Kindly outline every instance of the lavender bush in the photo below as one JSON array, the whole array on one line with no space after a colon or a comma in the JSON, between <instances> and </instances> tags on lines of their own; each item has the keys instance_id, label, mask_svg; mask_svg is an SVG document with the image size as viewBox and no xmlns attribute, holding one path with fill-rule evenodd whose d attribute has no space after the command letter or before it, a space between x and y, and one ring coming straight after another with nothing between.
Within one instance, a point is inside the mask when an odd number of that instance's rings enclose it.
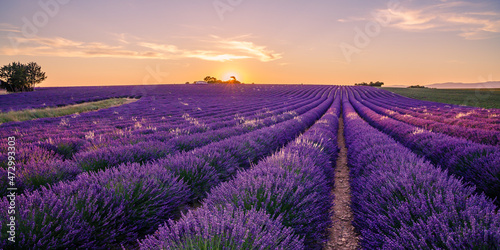
<instances>
[{"instance_id":1,"label":"lavender bush","mask_svg":"<svg viewBox=\"0 0 500 250\"><path fill-rule=\"evenodd\" d=\"M27 140L41 140L41 142L31 143L47 150L55 152L55 156L70 162L64 164L70 166L75 162L79 172L86 171L94 171L111 167L124 163L131 162L143 163L164 157L177 151L190 150L217 141L231 138L232 141L235 136L258 130L270 125L284 122L305 113L319 105L325 106L328 101L326 96L314 95L326 89L317 89L309 95L309 99L300 101L293 101L292 106L281 105L273 112L255 114L255 117L265 118L259 122L247 124L247 122L256 120L250 117L237 116L239 120L229 119L232 126L222 129L212 130L211 124L220 120L209 118L204 118L207 122L201 122L206 129L196 130L200 126L200 120L194 116L183 116L189 127L179 127L165 126L165 122L151 124L145 128L140 124L145 121L143 117L140 123L133 115L131 120L136 122L132 131L127 130L121 125L114 125L115 121L106 125L96 122L108 117L113 117L124 111L111 111L123 109L130 110L132 106L137 109L144 109L141 105L147 104L147 108L152 107L145 100L155 103L156 99L149 97L128 105L99 111L95 113L103 113L104 117L90 114L83 114L72 119L78 120L77 124L68 121L69 126L59 127L54 131L59 133L56 138L49 137L53 130L45 131L40 131L44 138L29 136ZM40 171L36 176L46 180L45 185L66 178L71 179L74 175L67 175L63 172L50 174L46 171ZM256 152L246 149L249 157L256 153L254 160L272 150L269 144L265 144ZM95 126L99 129L85 133L80 132L89 120L93 120L91 126ZM271 147L276 147L295 136L279 140ZM79 138L68 137L64 135L68 130L76 132L71 134ZM30 121L19 124L24 125L28 124L30 128L37 126ZM249 164L248 158L241 160L241 164ZM153 119L158 119L159 115L152 115ZM247 145L252 148L257 148L257 145ZM53 179L53 174L62 177ZM53 120L47 119L49 126ZM252 112L243 112L242 114L252 114ZM295 126L303 126L296 122ZM11 128L10 124L4 128ZM26 141L24 135L21 140ZM133 108L131 112L137 112ZM34 188L40 186L35 184ZM296 109L292 112L287 112L291 110ZM300 132L300 127L296 132ZM177 136L178 131L181 135Z\"/></svg>"},{"instance_id":2,"label":"lavender bush","mask_svg":"<svg viewBox=\"0 0 500 250\"><path fill-rule=\"evenodd\" d=\"M220 182L218 175L214 167L210 166L205 160L192 155L187 157L184 155L179 154L167 158L161 159L152 163L146 164L146 167L157 167L155 165L165 168L171 171L175 176L179 176L181 180L189 186L193 195L190 199L197 201L205 198L207 192L214 186Z\"/></svg>"},{"instance_id":3,"label":"lavender bush","mask_svg":"<svg viewBox=\"0 0 500 250\"><path fill-rule=\"evenodd\" d=\"M499 130L491 130L476 128L464 127L456 125L443 123L430 120L424 118L420 115L409 115L409 112L394 108L393 103L381 103L374 99L367 97L365 93L361 92L354 92L354 97L372 110L380 114L426 129L456 137L460 137L478 143L493 145L500 145L500 134ZM457 115L455 119L461 119L461 115ZM469 114L475 110L464 113L465 114ZM391 101L395 99L397 98L391 98ZM393 110L396 110L400 112L394 112Z\"/></svg>"},{"instance_id":4,"label":"lavender bush","mask_svg":"<svg viewBox=\"0 0 500 250\"><path fill-rule=\"evenodd\" d=\"M248 209L264 210L274 219L283 216L283 225L293 228L294 232L305 237L306 244L311 245L317 244L325 239L325 231L320 230L328 227L330 222L329 217L329 209L332 199L325 177L320 174L322 170L318 167L314 168L314 163L309 160L302 160L296 158L294 162L289 161L281 167L269 164L259 165L249 171L238 174L234 180L220 185L213 190L205 201L208 206L214 207L231 205L237 207ZM293 163L303 163L297 165ZM304 169L296 169L301 167Z\"/></svg>"},{"instance_id":5,"label":"lavender bush","mask_svg":"<svg viewBox=\"0 0 500 250\"><path fill-rule=\"evenodd\" d=\"M261 161L258 165L248 170L239 172L233 180L223 183L212 190L204 202L205 206L216 209L221 209L233 206L247 210L265 211L274 219L281 218L283 225L291 227L295 233L304 238L306 248L320 248L326 240L327 234L326 229L331 225L330 208L333 198L331 194L332 180L328 177L333 176L331 159L335 160L337 151L334 141L327 136L331 135L335 137L330 131L336 131L339 125L335 115L340 111L340 100L333 101L333 107L304 134L289 144L278 153Z\"/></svg>"},{"instance_id":6,"label":"lavender bush","mask_svg":"<svg viewBox=\"0 0 500 250\"><path fill-rule=\"evenodd\" d=\"M497 198L500 193L500 166L498 158L500 151L498 147L479 144L468 141L464 139L451 137L443 134L431 132L387 117L383 117L365 106L354 98L352 92L349 92L349 99L358 113L371 124L376 127L387 133L420 155L424 156L435 164L446 168L450 173L464 178L464 180L473 184L477 187L478 192L483 192L490 197ZM500 200L496 199L496 203L499 204Z\"/></svg>"},{"instance_id":7,"label":"lavender bush","mask_svg":"<svg viewBox=\"0 0 500 250\"><path fill-rule=\"evenodd\" d=\"M72 209L68 209L67 204L63 201L53 191L42 188L42 190L24 194L15 198L16 213L15 227L15 243L8 240L10 228L9 224L11 223L7 216L0 216L0 225L1 231L0 248L5 249L62 249L89 248L93 246L94 242L91 235L93 230L92 226L84 219L81 213ZM0 206L0 212L5 215L8 215L10 198L7 196L2 198Z\"/></svg>"},{"instance_id":8,"label":"lavender bush","mask_svg":"<svg viewBox=\"0 0 500 250\"><path fill-rule=\"evenodd\" d=\"M255 249L304 249L302 240L293 234L292 230L282 225L279 218L275 220L270 219L266 213L261 211L236 209L230 206L229 207L220 209L211 209L207 207L203 207L194 211L190 211L177 222L171 220L161 226L155 234L149 236L140 242L140 249Z\"/></svg>"},{"instance_id":9,"label":"lavender bush","mask_svg":"<svg viewBox=\"0 0 500 250\"><path fill-rule=\"evenodd\" d=\"M93 227L92 236L96 248L107 248L119 243L131 243L141 235L153 232L156 226L165 220L177 217L190 196L189 190L185 184L163 167L157 166L141 166L137 164L131 164L94 173L85 173L79 176L74 182L62 183L54 187L53 191L66 202L67 207L82 214L83 219Z\"/></svg>"},{"instance_id":10,"label":"lavender bush","mask_svg":"<svg viewBox=\"0 0 500 250\"><path fill-rule=\"evenodd\" d=\"M92 228L92 232L87 242L94 248L113 248L121 244L128 246L142 235L153 232L160 223L166 220L174 218L179 215L179 211L183 210L192 197L202 197L201 190L208 190L212 182L208 185L205 181L210 176L214 177L213 186L217 183L217 169L210 164L237 162L245 157L255 160L269 153L303 131L324 113L333 100L332 96L323 98L321 103L310 110L304 109L304 114L295 119L291 119L271 127L245 134L231 139L240 144L229 144L225 142L214 143L210 145L215 150L206 150L208 155L195 157L186 160L182 158L193 152L184 152L176 156L170 156L155 163L147 163L143 165L136 163L128 163L115 168L110 168L96 172L87 172L80 174L73 182L62 182L49 189L54 192L65 205L69 209L81 215L82 220ZM191 181L191 189L180 179ZM199 194L193 195L190 190L200 190ZM245 151L241 153L237 153L243 144ZM274 133L283 133L279 136L270 136ZM159 165L163 162L172 167ZM236 160L225 159L226 155ZM188 162L192 167L184 165ZM219 171L224 174L229 171Z\"/></svg>"},{"instance_id":11,"label":"lavender bush","mask_svg":"<svg viewBox=\"0 0 500 250\"><path fill-rule=\"evenodd\" d=\"M483 195L474 194L474 187L464 185L462 182L414 154L408 149L369 125L358 116L346 97L343 101L346 141L348 148L348 157L351 170L353 208L355 215L355 225L361 233L361 244L364 249L494 249L500 245L500 218L492 201Z\"/></svg>"},{"instance_id":12,"label":"lavender bush","mask_svg":"<svg viewBox=\"0 0 500 250\"><path fill-rule=\"evenodd\" d=\"M11 245L6 239L8 217L0 218L2 232L1 249L133 249L139 246L143 249L321 249L326 241L331 221L333 166L338 154L337 139L338 121L342 102L349 162L351 168L352 194L355 224L361 234L362 247L369 249L494 249L500 246L500 220L497 206L482 191L494 197L499 184L498 169L500 158L498 147L479 144L447 135L428 131L382 115L403 118L392 112L415 117L412 124L425 127L451 125L454 131L493 130L498 120L491 111L423 102L396 97L384 91L359 87L353 88L322 86L214 86L210 90L189 86L160 86L152 93L141 93L141 99L127 105L64 117L0 124L0 135L4 137L15 135L18 149L16 186L21 193L16 198L17 243ZM111 91L101 87L98 99L127 95L128 87ZM0 174L6 176L6 142L0 145ZM69 99L54 105L72 104L71 96L86 99L70 91L57 95ZM1 212L7 215L9 196L3 192ZM38 99L58 101L54 92ZM12 100L16 109L33 107ZM362 117L382 131L373 128L356 114L356 109ZM459 115L460 124L449 120ZM436 118L441 114L447 118Z\"/></svg>"}]
</instances>

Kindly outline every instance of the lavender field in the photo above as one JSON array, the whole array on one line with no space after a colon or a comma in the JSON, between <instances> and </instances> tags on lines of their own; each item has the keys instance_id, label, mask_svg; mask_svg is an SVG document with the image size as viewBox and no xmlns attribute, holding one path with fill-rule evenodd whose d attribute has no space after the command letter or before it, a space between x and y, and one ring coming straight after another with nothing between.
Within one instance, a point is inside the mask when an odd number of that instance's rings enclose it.
<instances>
[{"instance_id":1,"label":"lavender field","mask_svg":"<svg viewBox=\"0 0 500 250\"><path fill-rule=\"evenodd\" d=\"M352 220L359 248L367 249L500 249L500 110L453 105L410 99L379 88L360 86L296 85L179 85L43 88L33 92L0 95L0 112L65 106L113 98L133 98L137 101L92 112L1 124L0 163L1 203L0 207L1 249L343 249L331 244L331 230L338 221L334 219L336 163L342 156L347 159ZM344 137L348 155L338 154Z\"/></svg>"}]
</instances>

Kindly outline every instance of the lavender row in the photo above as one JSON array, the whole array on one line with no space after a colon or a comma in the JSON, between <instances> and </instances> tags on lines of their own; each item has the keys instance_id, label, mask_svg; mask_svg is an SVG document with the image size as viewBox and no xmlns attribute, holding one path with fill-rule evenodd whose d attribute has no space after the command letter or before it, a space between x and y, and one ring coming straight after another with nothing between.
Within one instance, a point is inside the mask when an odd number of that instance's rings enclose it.
<instances>
[{"instance_id":1,"label":"lavender row","mask_svg":"<svg viewBox=\"0 0 500 250\"><path fill-rule=\"evenodd\" d=\"M446 134L455 137L459 137L478 143L490 145L500 145L500 131L496 131L473 128L468 128L460 126L447 124L430 120L420 118L403 113L394 112L392 106L394 105L387 105L368 98L364 95L362 91L354 91L354 97L372 110L378 113L409 124L433 131Z\"/></svg>"},{"instance_id":2,"label":"lavender row","mask_svg":"<svg viewBox=\"0 0 500 250\"><path fill-rule=\"evenodd\" d=\"M173 124L172 120L168 118L164 119L171 110L180 109L174 105L165 110L164 104L173 101L168 98L161 99L163 100L147 97L144 98L135 103L115 108L109 109L78 115L67 116L67 118L59 118L43 119L15 124L3 124L0 133L6 136L12 136L15 134L20 140L29 142L30 141L40 142L54 140L65 136L91 140L94 138L101 138L106 135L98 131L109 132L114 137L124 137L131 133L140 135L153 133L157 131L162 132L173 130L176 134L180 125ZM199 122L195 117L194 112L190 112L191 116L185 113L186 117L179 115L179 119L184 120L186 124ZM265 107L273 106L268 102L263 101L257 98L258 104L252 106L259 106L262 101ZM241 110L239 104L230 101L233 110ZM210 129L202 126L195 126L192 131L196 131ZM247 98L242 98L242 102L245 101L253 102L251 97ZM209 115L215 114L207 110L203 111ZM214 100L215 106L219 105L220 101ZM231 113L227 110L221 110L226 114ZM212 99L218 99L215 94ZM206 122L200 121L200 124L206 124ZM214 106L209 103L205 106ZM226 124L218 124L223 127ZM244 109L249 107L240 106ZM191 132L182 130L181 132Z\"/></svg>"},{"instance_id":3,"label":"lavender row","mask_svg":"<svg viewBox=\"0 0 500 250\"><path fill-rule=\"evenodd\" d=\"M422 116L428 119L453 125L458 125L466 127L489 129L499 129L498 124L500 121L500 110L496 109L488 109L473 107L446 104L442 103L430 102L413 99L394 94L384 90L376 89L369 89L365 88L367 94L371 96L372 98L390 105L393 105L395 109L402 109L406 113L417 116Z\"/></svg>"},{"instance_id":4,"label":"lavender row","mask_svg":"<svg viewBox=\"0 0 500 250\"><path fill-rule=\"evenodd\" d=\"M246 133L286 121L304 113L325 102L328 97L322 97L321 99L305 105L296 106L293 113L284 113L280 115L267 118L263 120L259 123L252 127L239 126L231 127L226 129L211 131L205 133L175 137L169 140L153 142L147 142L131 145L116 147L109 147L99 150L87 152L77 153L74 158L79 167L85 170L95 170L127 162L144 162L163 157L162 153L156 154L157 151L167 154L171 154L175 152L189 151L201 146L228 138Z\"/></svg>"},{"instance_id":5,"label":"lavender row","mask_svg":"<svg viewBox=\"0 0 500 250\"><path fill-rule=\"evenodd\" d=\"M90 128L95 127L92 131L98 134L98 130L108 127L115 127L119 129L130 128L137 129L137 125L142 125L138 127L154 127L158 129L162 129L162 125L167 125L166 130L181 125L189 125L195 120L200 118L200 114L205 117L209 117L213 119L219 118L216 114L224 114L226 117L229 114L236 114L242 110L253 109L254 107L261 108L272 106L272 103L281 100L264 101L259 98L246 97L241 100L234 100L223 102L219 101L220 96L215 95L210 98L206 97L204 105L194 104L196 108L190 112L185 111L177 112L182 109L176 103L176 98L169 98L162 93L158 93L158 96L148 97L144 97L138 102L110 109L78 115L73 115L60 118L54 118L40 119L30 122L3 124L2 127L6 129L10 127L14 128L24 128L29 129L34 133L43 133L46 138L53 137L62 132L84 130L87 132ZM50 125L52 125L50 130L43 129ZM33 137L32 134L26 134L25 137ZM225 104L222 106L230 106L221 109L221 103ZM191 103L193 98L187 98ZM209 103L216 103L215 107ZM183 104L188 105L187 100ZM201 121L201 123L206 123L206 121ZM283 102L287 99L281 99Z\"/></svg>"},{"instance_id":6,"label":"lavender row","mask_svg":"<svg viewBox=\"0 0 500 250\"><path fill-rule=\"evenodd\" d=\"M259 85L258 87L241 85L236 87L232 86L196 86L174 85L143 85L139 86L113 86L71 87L36 88L34 92L27 92L5 95L0 98L0 109L2 113L11 110L18 110L38 108L53 107L70 105L84 102L95 101L112 98L125 97L135 98L149 96L153 96L159 93L170 97L179 96L190 96L203 98L206 97L206 91L213 93L214 91L219 94L225 94L228 92L238 95L241 90L253 92L262 95L266 95L266 92L281 95L291 87L275 85L265 86ZM299 87L294 88L299 90ZM271 92L266 90L272 90Z\"/></svg>"},{"instance_id":7,"label":"lavender row","mask_svg":"<svg viewBox=\"0 0 500 250\"><path fill-rule=\"evenodd\" d=\"M428 119L453 125L458 125L466 127L489 129L498 129L497 125L500 120L500 109L489 109L474 107L459 105L455 105L433 102L427 102L398 95L382 89L366 89L366 94L372 99L376 99L377 101L392 105L396 108L413 115L419 116Z\"/></svg>"},{"instance_id":8,"label":"lavender row","mask_svg":"<svg viewBox=\"0 0 500 250\"><path fill-rule=\"evenodd\" d=\"M126 97L135 98L140 96L140 93L135 94L131 92L129 88L121 86L117 86L113 87L79 87L65 88L61 87L57 88L36 88L34 92L26 92L10 94L0 98L0 111L3 112L37 108L54 107L78 104L83 102L96 101L112 98Z\"/></svg>"},{"instance_id":9,"label":"lavender row","mask_svg":"<svg viewBox=\"0 0 500 250\"><path fill-rule=\"evenodd\" d=\"M181 119L189 120L189 123L195 123L191 129L183 127L168 119L163 119L168 111L163 108L162 103L170 99L154 100L150 98L142 98L138 102L111 109L102 110L77 116L71 119L61 118L61 124L58 119L47 119L20 123L16 126L2 126L0 133L6 137L14 135L24 142L39 142L53 144L61 144L66 148L70 146L74 149L80 149L84 150L88 147L98 148L112 144L132 144L142 140L155 140L179 134L185 134L195 132L202 132L211 129L222 128L231 124L222 123L210 124L213 128L205 126L211 121L194 119L189 114ZM237 103L229 102L237 112L242 110ZM214 116L214 112L206 111L206 117ZM237 122L232 117L228 117L233 124ZM258 117L265 117L273 114L268 113ZM289 104L296 105L295 98ZM211 106L210 101L206 100L207 106ZM267 102L262 103L268 103L265 107L274 106ZM121 114L128 113L128 118ZM244 101L252 101L247 97ZM287 110L286 106L280 110ZM217 100L216 104L221 102ZM302 102L310 100L302 100ZM259 104L253 106L261 106Z\"/></svg>"},{"instance_id":10,"label":"lavender row","mask_svg":"<svg viewBox=\"0 0 500 250\"><path fill-rule=\"evenodd\" d=\"M373 126L383 131L419 155L424 156L433 163L448 170L450 174L453 174L462 178L467 182L474 184L479 192L485 192L489 197L496 198L500 193L500 149L494 146L490 146L474 143L467 140L425 130L378 114L365 106L353 97L353 89L348 89L349 99L359 115ZM496 203L500 202L498 198Z\"/></svg>"},{"instance_id":11,"label":"lavender row","mask_svg":"<svg viewBox=\"0 0 500 250\"><path fill-rule=\"evenodd\" d=\"M346 97L343 98L343 111L346 143L348 148L348 160L351 171L352 205L355 217L354 224L361 234L361 246L365 249L497 249L500 245L500 214L496 213L497 208L490 199L482 194L474 194L474 187L466 185L459 180L429 163L389 137L371 126L358 116Z\"/></svg>"},{"instance_id":12,"label":"lavender row","mask_svg":"<svg viewBox=\"0 0 500 250\"><path fill-rule=\"evenodd\" d=\"M394 107L392 109L401 113L410 115L447 124L460 126L468 128L474 128L500 131L500 114L499 110L493 109L487 109L474 107L458 106L436 105L429 107L422 104L424 103L415 103L414 106L407 106L406 99L401 96L395 96L394 98L388 99L386 95L381 95L385 91L368 91L368 93L378 94L371 98Z\"/></svg>"},{"instance_id":13,"label":"lavender row","mask_svg":"<svg viewBox=\"0 0 500 250\"><path fill-rule=\"evenodd\" d=\"M338 117L340 110L340 99L336 98L332 106L323 117L319 120L305 133L274 155L263 160L249 170L239 172L235 178L218 186L211 191L201 208L189 211L178 221L170 220L160 227L156 232L140 242L141 249L196 249L208 246L219 249L320 249L327 237L327 228L331 226L330 209L333 199L331 192L334 173L332 163L337 158L336 132L338 128ZM259 214L262 218L256 219Z\"/></svg>"},{"instance_id":14,"label":"lavender row","mask_svg":"<svg viewBox=\"0 0 500 250\"><path fill-rule=\"evenodd\" d=\"M445 118L441 116L440 112L436 111L426 111L426 113L421 113L406 109L397 108L392 101L382 100L371 98L370 97L369 102L381 107L387 108L386 112L390 115L397 116L401 119L411 120L434 129L457 136L461 136L462 133L479 142L482 140L487 142L487 140L484 136L476 138L476 134L487 133L491 133L493 137L497 138L500 130L500 123L494 121L491 117L483 118L475 118L475 120L465 119L466 114L469 114L475 111L470 111L466 113L460 113L452 118Z\"/></svg>"},{"instance_id":15,"label":"lavender row","mask_svg":"<svg viewBox=\"0 0 500 250\"><path fill-rule=\"evenodd\" d=\"M37 125L35 124L28 124L26 130L21 126L12 128L14 131L3 128L0 132L4 132L5 136L11 136L17 131L25 131L33 137L35 141L45 140L43 139L49 131L54 130L58 133L68 132L68 136L74 136L75 131L70 128L64 127L60 127L60 129L54 128L48 124L42 123L45 129L42 131L38 131L32 127ZM78 124L84 124L86 120L93 120L92 116L93 117L100 121L114 113L112 110L102 110L93 114L90 114L77 121ZM80 149L86 145L82 145L82 139L70 140L73 138L69 138L63 138L63 140L68 140L65 144L63 141L62 150L60 151L76 151L73 149ZM119 108L128 108L136 111L141 111L141 109L144 104L135 103L133 104L125 105ZM103 136L101 135L92 133L92 135L85 134L80 136L85 136L87 140L96 141L92 138L97 138ZM152 135L146 130L142 133L138 133L136 137L144 137L150 140L153 139L148 135ZM112 138L112 143L116 145L122 135L117 134ZM22 141L26 138L26 136L15 134L18 139ZM307 104L307 102L300 102L293 107L298 107ZM52 142L50 137L48 147L52 143L62 143L55 140ZM107 124L109 122L106 121L98 123L97 126L102 127L103 123ZM278 111L285 110L291 110L288 108L283 108ZM159 105L151 100L150 100L153 105ZM158 131L154 132L160 133L162 132L159 127ZM63 152L63 155L67 155L67 152ZM100 116L99 113L106 113ZM94 144L90 146L96 147L96 145ZM26 125L27 122L24 122L23 125ZM97 145L98 147L102 147L102 145ZM316 99L312 98L313 102ZM142 132L140 131L133 131L136 132ZM121 121L122 123L125 121Z\"/></svg>"},{"instance_id":16,"label":"lavender row","mask_svg":"<svg viewBox=\"0 0 500 250\"><path fill-rule=\"evenodd\" d=\"M91 151L76 153L71 160L64 161L54 153L58 149L44 148L36 146L30 146L22 148L17 157L19 172L17 178L17 185L19 190L32 190L48 184L63 180L70 180L82 172L89 171L94 171L118 165L122 163L131 162L137 162L142 163L161 158L179 151L188 151L201 146L228 138L246 133L279 123L293 118L296 116L288 112L274 117L274 116L263 120L251 128L247 126L240 126L198 134L182 136L163 141L145 141L132 145L128 145L112 147L106 147ZM304 113L318 105L324 101L327 97L324 97L319 100L305 105L302 103L295 107L298 115ZM6 170L0 169L0 173Z\"/></svg>"},{"instance_id":17,"label":"lavender row","mask_svg":"<svg viewBox=\"0 0 500 250\"><path fill-rule=\"evenodd\" d=\"M144 164L147 165L157 165L168 166L174 170L192 189L193 194L192 201L198 201L204 198L209 190L216 185L229 179L239 170L246 169L285 144L292 140L310 126L326 112L333 100L333 96L329 96L326 100L316 107L295 118L250 133L232 137L203 147L197 148L192 151L176 154ZM207 170L209 169L215 170L215 174ZM204 166L205 162L209 165Z\"/></svg>"},{"instance_id":18,"label":"lavender row","mask_svg":"<svg viewBox=\"0 0 500 250\"><path fill-rule=\"evenodd\" d=\"M84 173L78 176L76 180L71 182L62 182L52 187L18 196L16 203L19 213L16 219L18 240L15 246L6 241L7 223L5 216L1 218L2 238L0 247L29 249L48 248L80 248L107 249L132 244L142 235L152 233L160 223L168 219L178 218L180 212L191 202L204 196L200 192L207 188L206 183L217 184L218 180L228 178L239 168L246 168L253 162L273 151L302 132L324 113L333 101L330 96L327 101L296 119L289 120L280 124L206 146L194 152L187 152L145 165L127 164L93 173ZM9 202L8 197L4 197L0 208L5 214Z\"/></svg>"},{"instance_id":19,"label":"lavender row","mask_svg":"<svg viewBox=\"0 0 500 250\"><path fill-rule=\"evenodd\" d=\"M190 126L180 126L161 121L161 125L150 122L143 125L137 122L129 131L122 129L118 130L114 129L105 129L111 126L107 121L101 121L100 117L97 117L100 121L99 127L100 133L96 129L86 132L82 131L80 127L59 128L46 124L43 130L38 131L30 126L30 132L34 133L28 136L22 135L18 137L23 143L36 142L39 146L53 148L55 152L60 151L55 147L66 146L70 146L75 149L81 149L81 150L70 152L74 154L89 147L96 148L104 147L112 143L113 145L122 144L120 145L133 144L143 141L158 140L165 141L177 135L181 135L205 132L208 130L214 130L242 124L251 128L252 122L259 122L259 120L273 115L293 110L310 102L310 100L298 102L295 104L270 111L263 114L256 114L246 118L239 115L237 120L230 116L225 121L220 118L214 121L204 120L204 121L193 119L188 115L186 118L197 124ZM88 116L74 122L85 125L85 120L90 120ZM2 130L3 134L8 134L12 135L13 131ZM127 126L125 121L122 121L121 127ZM56 138L50 135L56 132ZM68 145L67 140L72 144L79 145ZM311 98L311 102L317 99ZM242 114L252 114L251 112ZM64 151L63 155L68 154Z\"/></svg>"}]
</instances>

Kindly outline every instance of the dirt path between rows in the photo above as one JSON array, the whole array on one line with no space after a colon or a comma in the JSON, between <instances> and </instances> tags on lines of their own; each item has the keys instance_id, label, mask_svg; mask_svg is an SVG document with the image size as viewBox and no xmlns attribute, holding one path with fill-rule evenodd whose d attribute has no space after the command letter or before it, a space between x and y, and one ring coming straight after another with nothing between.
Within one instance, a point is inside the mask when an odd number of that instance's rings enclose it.
<instances>
[{"instance_id":1,"label":"dirt path between rows","mask_svg":"<svg viewBox=\"0 0 500 250\"><path fill-rule=\"evenodd\" d=\"M333 225L330 231L330 236L325 249L359 249L358 240L358 235L356 234L354 226L352 225L353 215L351 208L351 197L349 171L347 163L347 149L345 145L344 132L344 127L342 115L341 114L339 121L338 141L337 141L340 151L337 159L335 171L335 183L334 188L332 191L334 195L334 203L332 219Z\"/></svg>"}]
</instances>

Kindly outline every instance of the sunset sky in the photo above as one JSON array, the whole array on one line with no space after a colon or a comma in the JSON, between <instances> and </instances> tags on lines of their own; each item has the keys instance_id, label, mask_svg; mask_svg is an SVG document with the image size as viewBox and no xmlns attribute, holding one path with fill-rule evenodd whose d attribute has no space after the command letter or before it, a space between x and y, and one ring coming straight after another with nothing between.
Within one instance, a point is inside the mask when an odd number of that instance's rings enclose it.
<instances>
[{"instance_id":1,"label":"sunset sky","mask_svg":"<svg viewBox=\"0 0 500 250\"><path fill-rule=\"evenodd\" d=\"M115 85L194 82L208 75L224 80L233 75L242 82L270 83L350 84L363 81L383 81L388 85L428 84L442 82L500 81L500 0L476 1L403 1L392 0L356 1L322 0L315 1L251 0L175 0L159 1L109 0L105 1L47 0L17 0L0 2L0 66L14 61L27 62L36 61L49 76L40 86Z\"/></svg>"}]
</instances>

